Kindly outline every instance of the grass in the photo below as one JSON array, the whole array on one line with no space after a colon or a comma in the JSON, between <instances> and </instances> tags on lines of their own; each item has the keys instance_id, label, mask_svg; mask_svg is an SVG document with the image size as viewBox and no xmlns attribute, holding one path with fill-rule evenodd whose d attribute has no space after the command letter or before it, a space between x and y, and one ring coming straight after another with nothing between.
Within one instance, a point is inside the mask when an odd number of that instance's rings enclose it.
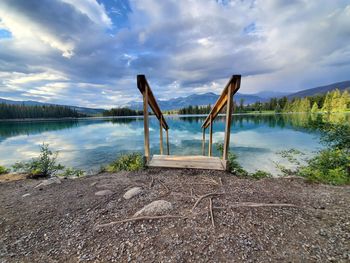
<instances>
[{"instance_id":1,"label":"grass","mask_svg":"<svg viewBox=\"0 0 350 263\"><path fill-rule=\"evenodd\" d=\"M139 153L133 153L129 154L124 154L120 156L114 161L104 169L108 172L129 171L136 171L141 170L145 168L145 161L143 156Z\"/></svg>"},{"instance_id":2,"label":"grass","mask_svg":"<svg viewBox=\"0 0 350 263\"><path fill-rule=\"evenodd\" d=\"M7 167L1 166L0 167L0 174L7 174L9 171L9 169L5 168Z\"/></svg>"}]
</instances>

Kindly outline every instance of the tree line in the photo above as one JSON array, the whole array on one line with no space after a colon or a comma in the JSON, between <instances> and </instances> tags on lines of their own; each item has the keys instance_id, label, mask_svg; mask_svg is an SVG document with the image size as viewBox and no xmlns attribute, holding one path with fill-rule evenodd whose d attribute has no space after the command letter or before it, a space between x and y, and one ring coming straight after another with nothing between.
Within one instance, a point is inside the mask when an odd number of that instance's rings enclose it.
<instances>
[{"instance_id":1,"label":"tree line","mask_svg":"<svg viewBox=\"0 0 350 263\"><path fill-rule=\"evenodd\" d=\"M211 110L211 105L204 106L200 106L196 105L197 106L190 106L182 108L178 111L178 114L186 115L187 114L209 114Z\"/></svg>"},{"instance_id":2,"label":"tree line","mask_svg":"<svg viewBox=\"0 0 350 263\"><path fill-rule=\"evenodd\" d=\"M15 119L38 118L54 118L77 117L85 117L86 115L79 113L75 110L68 107L55 105L38 105L32 106L26 105L20 104L22 105L13 105L2 103L0 105L0 119Z\"/></svg>"},{"instance_id":3,"label":"tree line","mask_svg":"<svg viewBox=\"0 0 350 263\"><path fill-rule=\"evenodd\" d=\"M143 115L143 111L137 110L133 110L126 107L121 107L123 108L113 108L109 110L106 110L102 113L104 117L111 116L136 116Z\"/></svg>"}]
</instances>

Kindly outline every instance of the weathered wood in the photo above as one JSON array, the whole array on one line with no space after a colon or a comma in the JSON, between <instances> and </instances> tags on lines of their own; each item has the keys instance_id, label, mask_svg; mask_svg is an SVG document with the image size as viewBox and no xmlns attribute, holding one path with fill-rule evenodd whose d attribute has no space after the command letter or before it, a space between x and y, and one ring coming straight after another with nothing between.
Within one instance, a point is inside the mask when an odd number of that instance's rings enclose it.
<instances>
[{"instance_id":1,"label":"weathered wood","mask_svg":"<svg viewBox=\"0 0 350 263\"><path fill-rule=\"evenodd\" d=\"M212 143L213 127L213 119L211 115L210 116L210 121L209 136L209 145L208 156L211 157L212 155Z\"/></svg>"},{"instance_id":2,"label":"weathered wood","mask_svg":"<svg viewBox=\"0 0 350 263\"><path fill-rule=\"evenodd\" d=\"M217 157L197 156L176 156L158 155L154 155L148 165L150 167L156 167L179 168L193 168L197 169L220 170L225 170L225 168L222 164L221 159Z\"/></svg>"},{"instance_id":3,"label":"weathered wood","mask_svg":"<svg viewBox=\"0 0 350 263\"><path fill-rule=\"evenodd\" d=\"M151 90L146 78L145 75L137 75L137 84L138 88L143 95L147 86L148 90L148 102L155 115L158 119L159 121L162 114L162 113L159 107L153 94L152 90ZM163 127L165 130L169 129L168 125L163 117L163 124L162 122Z\"/></svg>"},{"instance_id":4,"label":"weathered wood","mask_svg":"<svg viewBox=\"0 0 350 263\"><path fill-rule=\"evenodd\" d=\"M167 151L167 155L170 155L169 138L168 129L166 131L166 137Z\"/></svg>"},{"instance_id":5,"label":"weathered wood","mask_svg":"<svg viewBox=\"0 0 350 263\"><path fill-rule=\"evenodd\" d=\"M226 117L225 130L224 144L223 153L223 160L227 160L228 153L229 149L230 135L231 126L232 112L232 92L234 89L235 88L234 85L237 85L237 80L234 84L232 81L228 88L227 97Z\"/></svg>"},{"instance_id":6,"label":"weathered wood","mask_svg":"<svg viewBox=\"0 0 350 263\"><path fill-rule=\"evenodd\" d=\"M148 87L146 86L144 90L143 97L143 106L144 124L144 144L145 156L147 163L150 159L150 155L149 140L149 126L148 107Z\"/></svg>"},{"instance_id":7,"label":"weathered wood","mask_svg":"<svg viewBox=\"0 0 350 263\"><path fill-rule=\"evenodd\" d=\"M202 154L204 157L205 153L205 128L203 128L202 143Z\"/></svg>"},{"instance_id":8,"label":"weathered wood","mask_svg":"<svg viewBox=\"0 0 350 263\"><path fill-rule=\"evenodd\" d=\"M228 87L229 87L231 83L235 83L236 81L241 79L241 75L233 75L229 81L226 85L223 91L218 99L214 105L211 111L208 116L205 120L202 125L202 128L207 128L210 124L210 117L211 115L214 120L216 117L225 105L226 105L227 101L227 95ZM240 86L238 85L239 86L235 86L235 88L232 92L232 95L234 95L238 90Z\"/></svg>"},{"instance_id":9,"label":"weathered wood","mask_svg":"<svg viewBox=\"0 0 350 263\"><path fill-rule=\"evenodd\" d=\"M159 124L160 122L160 153L162 156L163 152L163 129L162 122L163 118L161 115L160 119Z\"/></svg>"}]
</instances>

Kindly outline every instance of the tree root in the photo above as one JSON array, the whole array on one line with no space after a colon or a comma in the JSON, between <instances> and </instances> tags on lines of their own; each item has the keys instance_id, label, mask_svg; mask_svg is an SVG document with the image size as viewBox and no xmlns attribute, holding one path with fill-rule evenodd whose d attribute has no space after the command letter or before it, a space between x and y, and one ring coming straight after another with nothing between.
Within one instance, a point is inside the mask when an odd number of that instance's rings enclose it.
<instances>
[{"instance_id":1,"label":"tree root","mask_svg":"<svg viewBox=\"0 0 350 263\"><path fill-rule=\"evenodd\" d=\"M213 211L212 198L209 198L209 209L211 221L213 228L215 228L215 224L214 220Z\"/></svg>"},{"instance_id":2,"label":"tree root","mask_svg":"<svg viewBox=\"0 0 350 263\"><path fill-rule=\"evenodd\" d=\"M201 200L207 197L219 195L223 195L225 193L208 193L210 194L206 194L199 197L195 203L191 210L193 213L193 211L197 206L200 202Z\"/></svg>"},{"instance_id":3,"label":"tree root","mask_svg":"<svg viewBox=\"0 0 350 263\"><path fill-rule=\"evenodd\" d=\"M112 225L128 222L138 221L145 220L152 220L165 219L176 218L185 219L188 217L183 216L169 215L166 215L162 216L145 216L128 218L123 220L117 221L113 221L109 223L97 225L95 225L96 230L97 229L110 226L114 226Z\"/></svg>"},{"instance_id":4,"label":"tree root","mask_svg":"<svg viewBox=\"0 0 350 263\"><path fill-rule=\"evenodd\" d=\"M237 202L239 203L235 203L227 207L212 207L215 209L224 209L231 208L248 207L297 207L297 206L293 204L281 203L262 203L244 202Z\"/></svg>"}]
</instances>

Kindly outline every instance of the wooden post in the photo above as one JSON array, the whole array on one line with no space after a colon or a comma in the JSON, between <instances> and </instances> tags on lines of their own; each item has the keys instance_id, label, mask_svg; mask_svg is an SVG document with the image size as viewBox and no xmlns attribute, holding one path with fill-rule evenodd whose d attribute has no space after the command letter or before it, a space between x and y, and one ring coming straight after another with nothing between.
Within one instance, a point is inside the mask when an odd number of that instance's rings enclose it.
<instances>
[{"instance_id":1,"label":"wooden post","mask_svg":"<svg viewBox=\"0 0 350 263\"><path fill-rule=\"evenodd\" d=\"M170 155L169 141L168 130L167 128L166 130L166 137L167 151L167 155Z\"/></svg>"},{"instance_id":2,"label":"wooden post","mask_svg":"<svg viewBox=\"0 0 350 263\"><path fill-rule=\"evenodd\" d=\"M212 136L213 126L213 122L212 115L210 115L210 121L209 136L209 147L208 156L211 157L212 155Z\"/></svg>"},{"instance_id":3,"label":"wooden post","mask_svg":"<svg viewBox=\"0 0 350 263\"><path fill-rule=\"evenodd\" d=\"M228 88L227 97L226 119L225 130L224 146L223 153L223 160L227 160L229 148L230 138L231 123L232 115L232 109L233 103L232 92L234 89L234 85L237 85L237 82L240 81L236 79L236 81L231 83Z\"/></svg>"},{"instance_id":4,"label":"wooden post","mask_svg":"<svg viewBox=\"0 0 350 263\"><path fill-rule=\"evenodd\" d=\"M162 124L163 126L162 120L162 116L160 116L160 121L159 119L160 127L160 155L163 155L163 128Z\"/></svg>"},{"instance_id":5,"label":"wooden post","mask_svg":"<svg viewBox=\"0 0 350 263\"><path fill-rule=\"evenodd\" d=\"M204 157L205 153L205 128L203 128L203 132L202 143L202 154Z\"/></svg>"},{"instance_id":6,"label":"wooden post","mask_svg":"<svg viewBox=\"0 0 350 263\"><path fill-rule=\"evenodd\" d=\"M149 139L149 127L148 108L148 87L143 81L142 85L146 85L145 86L143 97L143 106L144 124L144 143L145 157L147 162L149 162L150 158Z\"/></svg>"}]
</instances>

